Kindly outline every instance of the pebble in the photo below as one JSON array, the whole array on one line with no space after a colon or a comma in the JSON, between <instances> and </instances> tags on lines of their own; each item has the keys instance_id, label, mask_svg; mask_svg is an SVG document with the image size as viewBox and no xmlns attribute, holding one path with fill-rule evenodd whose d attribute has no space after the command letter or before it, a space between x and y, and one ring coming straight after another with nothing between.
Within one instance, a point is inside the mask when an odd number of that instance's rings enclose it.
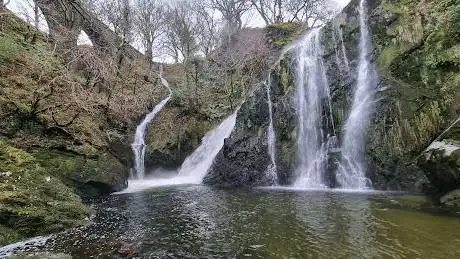
<instances>
[{"instance_id":1,"label":"pebble","mask_svg":"<svg viewBox=\"0 0 460 259\"><path fill-rule=\"evenodd\" d=\"M1 172L0 174L0 178L7 178L11 177L12 173L9 171L5 172Z\"/></svg>"}]
</instances>

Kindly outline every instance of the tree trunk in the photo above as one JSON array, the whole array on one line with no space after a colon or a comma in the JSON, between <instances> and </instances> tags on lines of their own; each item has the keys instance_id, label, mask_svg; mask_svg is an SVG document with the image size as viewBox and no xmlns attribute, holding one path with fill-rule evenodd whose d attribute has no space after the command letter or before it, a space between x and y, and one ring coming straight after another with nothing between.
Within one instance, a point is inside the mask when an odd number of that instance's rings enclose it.
<instances>
[{"instance_id":1,"label":"tree trunk","mask_svg":"<svg viewBox=\"0 0 460 259\"><path fill-rule=\"evenodd\" d=\"M277 2L278 9L278 13L276 18L276 22L280 23L280 21L281 23L283 19L282 10L282 2L283 1L279 0Z\"/></svg>"},{"instance_id":2,"label":"tree trunk","mask_svg":"<svg viewBox=\"0 0 460 259\"><path fill-rule=\"evenodd\" d=\"M153 62L153 42L149 41L147 41L145 55L146 60L149 64L150 68L152 68Z\"/></svg>"},{"instance_id":3,"label":"tree trunk","mask_svg":"<svg viewBox=\"0 0 460 259\"><path fill-rule=\"evenodd\" d=\"M34 25L38 30L39 28L39 19L40 21L39 12L39 8L37 4L34 4Z\"/></svg>"}]
</instances>

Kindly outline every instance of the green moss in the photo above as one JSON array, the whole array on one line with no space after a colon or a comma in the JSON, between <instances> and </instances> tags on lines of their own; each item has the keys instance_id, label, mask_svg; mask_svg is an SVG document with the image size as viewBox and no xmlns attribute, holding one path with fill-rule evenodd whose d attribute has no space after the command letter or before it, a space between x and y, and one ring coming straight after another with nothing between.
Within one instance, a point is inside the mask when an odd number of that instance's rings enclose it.
<instances>
[{"instance_id":1,"label":"green moss","mask_svg":"<svg viewBox=\"0 0 460 259\"><path fill-rule=\"evenodd\" d=\"M15 230L11 228L0 225L0 245L9 244L13 243L24 238L24 237Z\"/></svg>"},{"instance_id":2,"label":"green moss","mask_svg":"<svg viewBox=\"0 0 460 259\"><path fill-rule=\"evenodd\" d=\"M63 180L67 185L72 187L83 196L88 196L88 193L82 193L80 189L80 184L84 184L90 182L106 183L108 184L117 182L119 177L123 174L123 167L118 160L106 153L102 152L95 153L90 156L85 156L56 150L36 149L31 153L39 164L49 172L50 174Z\"/></svg>"},{"instance_id":3,"label":"green moss","mask_svg":"<svg viewBox=\"0 0 460 259\"><path fill-rule=\"evenodd\" d=\"M395 14L398 18L390 26L375 36L375 40L379 49L378 62L382 77L392 88L387 99L387 108L389 114L380 117L379 123L390 124L377 126L384 130L380 131L384 136L380 139L385 147L383 153L398 155L416 154L422 149L439 133L449 120L448 115L459 84L460 71L458 65L460 55L458 38L450 31L458 26L457 22L457 11L460 1L452 0L419 3L421 2L413 0L406 0L402 1L383 1L380 8L385 11Z\"/></svg>"},{"instance_id":4,"label":"green moss","mask_svg":"<svg viewBox=\"0 0 460 259\"><path fill-rule=\"evenodd\" d=\"M0 219L3 225L2 228L6 231L0 231L0 246L20 238L46 234L65 229L82 223L88 212L86 208L82 203L79 197L75 194L56 177L49 173L37 163L36 159L31 155L19 149L15 148L0 139L0 165L2 176L0 179Z\"/></svg>"},{"instance_id":5,"label":"green moss","mask_svg":"<svg viewBox=\"0 0 460 259\"><path fill-rule=\"evenodd\" d=\"M4 35L0 34L0 62L12 62L17 54L24 49L13 37L9 37L8 35Z\"/></svg>"},{"instance_id":6,"label":"green moss","mask_svg":"<svg viewBox=\"0 0 460 259\"><path fill-rule=\"evenodd\" d=\"M302 27L300 23L291 22L287 22L285 23L276 23L268 26L268 28L269 34L275 46L279 48L282 48L297 39L301 32Z\"/></svg>"}]
</instances>

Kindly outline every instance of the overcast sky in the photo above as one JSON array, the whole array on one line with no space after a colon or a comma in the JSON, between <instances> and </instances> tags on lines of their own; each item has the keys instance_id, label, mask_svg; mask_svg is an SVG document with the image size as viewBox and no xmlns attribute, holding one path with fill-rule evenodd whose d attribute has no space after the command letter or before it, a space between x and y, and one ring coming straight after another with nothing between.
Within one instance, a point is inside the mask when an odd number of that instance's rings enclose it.
<instances>
[{"instance_id":1,"label":"overcast sky","mask_svg":"<svg viewBox=\"0 0 460 259\"><path fill-rule=\"evenodd\" d=\"M32 17L32 10L30 4L33 0L11 0L10 4L8 6L9 9L18 14L23 18L27 19L27 16ZM257 15L250 15L247 17L251 17L251 19L247 18L247 22L249 26L264 26L263 20L261 19L254 19L254 16L259 16ZM335 7L336 5L337 9L341 9L345 6L351 1L349 0L329 0L331 4L331 6ZM46 23L41 26L46 27Z\"/></svg>"},{"instance_id":2,"label":"overcast sky","mask_svg":"<svg viewBox=\"0 0 460 259\"><path fill-rule=\"evenodd\" d=\"M33 17L33 10L31 4L34 0L11 0L7 7L12 11L17 14L22 18L31 22L34 20L30 17ZM264 22L261 17L256 19L253 17L259 17L255 10L254 12L246 16L246 20L247 26L252 27L261 27L265 26ZM352 0L329 0L331 7L334 7L340 10L348 4ZM83 32L79 39L79 44L91 44L87 36ZM40 26L43 31L47 31L47 25L45 21L42 21Z\"/></svg>"}]
</instances>

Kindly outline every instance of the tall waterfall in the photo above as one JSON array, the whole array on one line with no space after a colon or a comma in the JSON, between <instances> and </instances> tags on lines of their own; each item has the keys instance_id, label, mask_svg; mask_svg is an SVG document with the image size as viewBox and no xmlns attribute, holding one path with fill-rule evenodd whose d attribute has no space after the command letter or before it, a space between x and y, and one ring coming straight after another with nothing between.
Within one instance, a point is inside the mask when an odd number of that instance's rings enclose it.
<instances>
[{"instance_id":1,"label":"tall waterfall","mask_svg":"<svg viewBox=\"0 0 460 259\"><path fill-rule=\"evenodd\" d=\"M325 187L325 172L327 164L328 139L329 137L327 130L333 128L333 121L332 117L327 116L331 109L328 82L322 57L319 33L321 28L317 28L308 33L295 49L296 65L296 100L298 121L297 144L297 154L298 166L297 171L298 177L294 185L297 187L320 188Z\"/></svg>"},{"instance_id":2,"label":"tall waterfall","mask_svg":"<svg viewBox=\"0 0 460 259\"><path fill-rule=\"evenodd\" d=\"M360 41L359 45L360 51L358 73L357 87L355 91L351 111L349 117L345 125L342 147L342 160L336 175L337 180L342 188L353 189L362 189L371 187L371 182L365 175L366 170L364 158L365 146L365 139L369 122L375 107L376 77L376 70L371 62L371 42L369 32L367 25L368 18L367 13L368 10L366 0L361 0L360 5Z\"/></svg>"},{"instance_id":3,"label":"tall waterfall","mask_svg":"<svg viewBox=\"0 0 460 259\"><path fill-rule=\"evenodd\" d=\"M269 73L267 82L265 83L267 94L267 99L269 111L269 121L270 119L267 137L268 147L268 151L271 159L271 163L268 168L267 171L267 175L271 180L273 185L279 184L278 183L277 169L276 160L276 139L273 122L273 110L271 96L271 89L270 91L271 83L271 74Z\"/></svg>"},{"instance_id":4,"label":"tall waterfall","mask_svg":"<svg viewBox=\"0 0 460 259\"><path fill-rule=\"evenodd\" d=\"M134 154L136 175L137 179L143 179L145 175L145 167L144 163L146 148L145 139L144 141L146 130L148 125L164 107L170 99L172 95L172 93L168 83L162 76L162 68L160 74L160 79L162 83L169 91L168 97L163 100L158 104L154 108L149 114L147 114L143 121L139 124L136 130L134 141L131 146Z\"/></svg>"},{"instance_id":5,"label":"tall waterfall","mask_svg":"<svg viewBox=\"0 0 460 259\"><path fill-rule=\"evenodd\" d=\"M186 158L179 171L178 177L185 181L184 182L194 184L200 184L208 172L215 158L224 145L225 139L229 137L235 125L238 109L227 118L216 128L206 134L202 141L202 143L190 156Z\"/></svg>"}]
</instances>

